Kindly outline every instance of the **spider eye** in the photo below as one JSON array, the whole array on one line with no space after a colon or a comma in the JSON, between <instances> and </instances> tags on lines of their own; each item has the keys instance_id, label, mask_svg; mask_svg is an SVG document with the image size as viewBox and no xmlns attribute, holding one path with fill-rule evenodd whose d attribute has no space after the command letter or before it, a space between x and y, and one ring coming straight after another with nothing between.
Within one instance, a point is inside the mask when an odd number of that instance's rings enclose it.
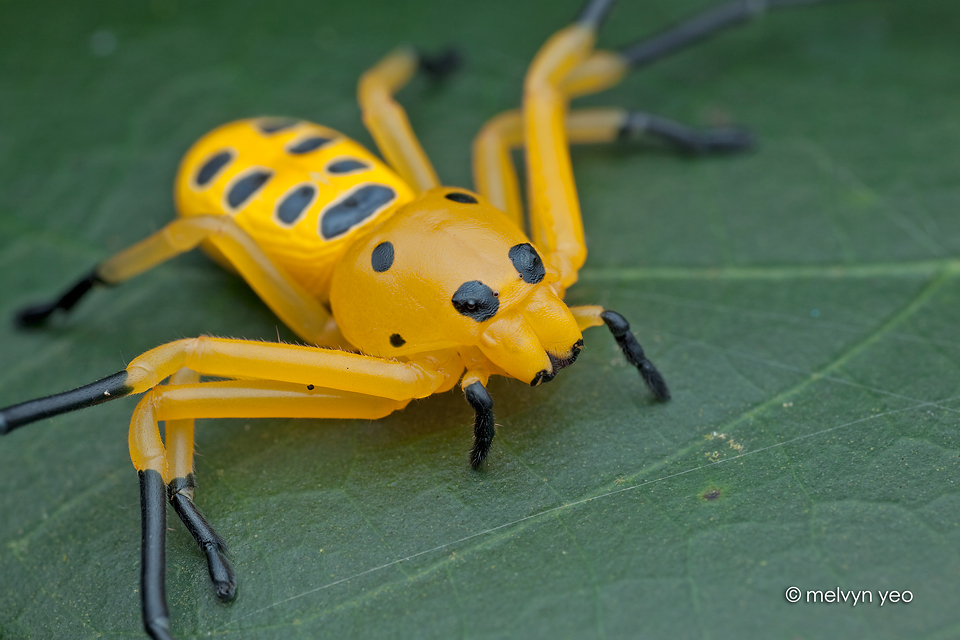
<instances>
[{"instance_id":1,"label":"spider eye","mask_svg":"<svg viewBox=\"0 0 960 640\"><path fill-rule=\"evenodd\" d=\"M454 307L460 314L473 319L478 322L483 322L493 317L499 309L499 301L490 287L479 281L470 281L462 284L453 296L451 301Z\"/></svg>"},{"instance_id":2,"label":"spider eye","mask_svg":"<svg viewBox=\"0 0 960 640\"><path fill-rule=\"evenodd\" d=\"M513 246L509 251L508 256L517 270L521 278L526 282L532 284L536 284L542 281L545 275L545 267L540 257L531 244L527 243L524 243Z\"/></svg>"}]
</instances>

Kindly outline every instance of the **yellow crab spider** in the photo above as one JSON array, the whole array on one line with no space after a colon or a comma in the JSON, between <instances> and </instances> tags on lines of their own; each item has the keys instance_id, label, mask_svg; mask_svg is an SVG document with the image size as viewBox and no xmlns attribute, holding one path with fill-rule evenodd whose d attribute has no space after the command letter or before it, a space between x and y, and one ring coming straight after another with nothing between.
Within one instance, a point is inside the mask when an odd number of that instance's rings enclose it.
<instances>
[{"instance_id":1,"label":"yellow crab spider","mask_svg":"<svg viewBox=\"0 0 960 640\"><path fill-rule=\"evenodd\" d=\"M68 312L95 284L115 285L198 246L244 279L285 324L309 346L204 337L174 341L141 354L122 371L79 389L0 409L0 435L39 419L132 394L144 394L131 420L128 446L140 479L142 520L141 594L145 629L154 639L171 639L164 583L165 502L169 501L205 554L218 597L231 600L237 585L222 540L193 503L194 419L220 417L380 418L418 399L461 385L476 417L470 465L481 466L494 439L493 403L485 387L491 375L513 377L537 387L574 362L582 348L584 328L606 325L657 400L669 399L668 387L619 314L598 306L568 306L562 301L587 256L568 144L609 142L645 131L685 151L737 151L750 146L750 136L740 129L695 130L654 115L617 109L568 110L569 99L615 86L629 70L754 16L763 10L824 0L748 0L720 6L617 53L594 48L597 29L614 1L590 0L575 22L552 36L536 55L525 77L522 108L493 117L477 135L472 156L477 192L442 186L394 95L418 69L439 77L455 66L455 56L426 57L407 47L394 51L361 77L358 94L364 121L386 161L330 128L297 119L259 118L228 123L201 138L184 156L174 185L178 217L154 235L104 261L55 300L23 309L16 317L22 326L40 326L54 311ZM523 208L510 150L525 148L530 237L525 236Z\"/></svg>"}]
</instances>

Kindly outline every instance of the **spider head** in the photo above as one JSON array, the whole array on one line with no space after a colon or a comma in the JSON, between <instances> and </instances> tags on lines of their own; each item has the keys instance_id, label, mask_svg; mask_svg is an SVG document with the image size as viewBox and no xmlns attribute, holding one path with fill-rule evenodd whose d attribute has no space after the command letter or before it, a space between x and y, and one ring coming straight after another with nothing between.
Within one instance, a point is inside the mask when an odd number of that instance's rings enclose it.
<instances>
[{"instance_id":1,"label":"spider head","mask_svg":"<svg viewBox=\"0 0 960 640\"><path fill-rule=\"evenodd\" d=\"M582 336L574 317L555 291L558 274L545 264L537 250L512 221L477 195L461 189L439 188L426 192L354 243L347 251L334 273L331 294L331 307L345 337L366 353L385 357L410 356L418 352L475 347L493 364L494 371L535 385L552 379L558 371L574 361L582 346Z\"/></svg>"}]
</instances>

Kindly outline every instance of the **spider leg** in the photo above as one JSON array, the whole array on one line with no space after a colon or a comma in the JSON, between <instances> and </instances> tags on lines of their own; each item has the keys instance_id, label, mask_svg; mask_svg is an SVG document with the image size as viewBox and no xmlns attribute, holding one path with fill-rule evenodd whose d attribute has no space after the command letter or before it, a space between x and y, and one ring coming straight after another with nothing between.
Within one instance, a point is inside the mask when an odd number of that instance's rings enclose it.
<instances>
[{"instance_id":1,"label":"spider leg","mask_svg":"<svg viewBox=\"0 0 960 640\"><path fill-rule=\"evenodd\" d=\"M222 215L201 215L178 218L147 238L100 263L93 272L80 280L57 300L25 308L16 314L20 326L35 326L41 324L57 309L68 311L96 284L119 284L205 242L216 248L242 276L280 319L308 343L335 346L349 346L340 334L330 314L325 307L275 265L257 244L231 217Z\"/></svg>"},{"instance_id":2,"label":"spider leg","mask_svg":"<svg viewBox=\"0 0 960 640\"><path fill-rule=\"evenodd\" d=\"M624 317L615 311L607 310L599 306L578 306L570 308L581 330L591 327L606 325L613 335L628 362L636 368L647 386L657 400L666 400L670 399L670 393L665 381L652 362L647 358L643 349L630 330L630 325Z\"/></svg>"},{"instance_id":3,"label":"spider leg","mask_svg":"<svg viewBox=\"0 0 960 640\"><path fill-rule=\"evenodd\" d=\"M679 150L690 153L733 152L748 149L752 144L752 136L745 130L733 127L698 129L649 113L616 108L589 108L570 111L564 120L568 144L589 144L618 142L643 133L659 138ZM473 149L473 163L474 179L477 190L495 206L509 215L518 227L525 228L518 178L512 161L511 150L523 147L523 128L521 112L517 109L501 113L486 122L474 140Z\"/></svg>"},{"instance_id":4,"label":"spider leg","mask_svg":"<svg viewBox=\"0 0 960 640\"><path fill-rule=\"evenodd\" d=\"M370 132L385 159L404 180L419 193L440 185L439 179L410 124L405 111L392 97L407 83L419 68L434 77L443 77L459 66L459 59L455 52L447 51L435 57L424 56L411 47L402 47L389 54L361 77L358 89L358 98L362 111L364 124Z\"/></svg>"},{"instance_id":5,"label":"spider leg","mask_svg":"<svg viewBox=\"0 0 960 640\"><path fill-rule=\"evenodd\" d=\"M175 511L206 557L209 573L218 597L226 602L235 596L236 579L227 555L227 546L222 537L217 533L194 503L194 492L197 487L194 472L194 418L166 420L164 437L171 480L167 484L167 497ZM198 384L200 375L185 367L171 376L169 384L175 385Z\"/></svg>"},{"instance_id":6,"label":"spider leg","mask_svg":"<svg viewBox=\"0 0 960 640\"><path fill-rule=\"evenodd\" d=\"M74 390L0 409L0 434L38 420L132 394L148 391L182 368L189 368L203 375L227 378L266 379L372 395L401 401L428 396L445 384L451 376L458 377L462 370L444 371L432 368L430 363L402 362L336 350L299 345L206 337L199 337L171 342L152 349L132 360L125 370ZM255 402L243 415L254 417L262 415Z\"/></svg>"},{"instance_id":7,"label":"spider leg","mask_svg":"<svg viewBox=\"0 0 960 640\"><path fill-rule=\"evenodd\" d=\"M546 262L561 274L557 286L560 295L577 280L577 273L586 257L582 219L571 164L565 122L569 99L563 89L564 77L591 55L600 22L612 3L607 0L591 0L575 23L554 34L538 52L528 70L524 81L523 114L523 131L526 150L527 187L530 209L531 235L535 244L544 250Z\"/></svg>"},{"instance_id":8,"label":"spider leg","mask_svg":"<svg viewBox=\"0 0 960 640\"><path fill-rule=\"evenodd\" d=\"M470 464L475 469L480 467L488 455L495 433L495 427L493 411L493 401L486 389L486 385L489 379L489 372L484 370L472 369L466 372L460 382L467 401L475 412L474 431L474 440L470 455Z\"/></svg>"},{"instance_id":9,"label":"spider leg","mask_svg":"<svg viewBox=\"0 0 960 640\"><path fill-rule=\"evenodd\" d=\"M745 24L769 11L839 1L837 0L735 0L697 14L658 33L621 49L620 56L626 60L629 65L635 68L649 64L681 49L709 38L731 28Z\"/></svg>"},{"instance_id":10,"label":"spider leg","mask_svg":"<svg viewBox=\"0 0 960 640\"><path fill-rule=\"evenodd\" d=\"M232 599L236 587L235 576L225 555L226 545L196 507L191 496L194 485L192 470L192 436L189 443L189 452L184 450L185 437L171 435L171 426L181 429L188 422L192 432L194 418L233 417L297 417L377 419L404 407L407 402L363 394L323 389L310 385L253 380L200 383L183 383L196 376L179 374L174 384L157 387L149 391L139 403L131 420L129 440L131 457L138 472L141 488L142 531L141 593L144 624L149 635L158 640L170 639L168 610L165 593L165 502L168 498L176 511L207 557L209 571L219 597L224 600ZM167 443L162 442L158 422L166 421ZM190 473L185 473L184 464L189 464Z\"/></svg>"},{"instance_id":11,"label":"spider leg","mask_svg":"<svg viewBox=\"0 0 960 640\"><path fill-rule=\"evenodd\" d=\"M173 640L169 628L169 612L166 599L165 584L166 485L160 473L154 470L138 471L140 486L141 514L141 604L144 626L149 636L155 640Z\"/></svg>"},{"instance_id":12,"label":"spider leg","mask_svg":"<svg viewBox=\"0 0 960 640\"><path fill-rule=\"evenodd\" d=\"M522 118L517 112L505 112L489 120L475 138L473 155L474 177L477 190L505 212L523 229L523 214L517 177L509 151L526 144L530 200L531 234L536 243L554 253L554 261L564 275L562 289L576 281L576 272L585 256L579 208L565 144L607 142L644 132L686 153L733 152L751 148L754 140L748 131L733 126L700 130L650 113L612 109L599 119L591 108L588 125L575 110L562 119L568 100L617 86L630 70L642 67L669 54L748 21L767 11L839 0L737 0L706 11L619 51L592 50L592 34L579 36L591 40L587 51L576 52L571 33L579 27L595 30L612 3L604 0L591 0L582 11L576 24L555 35L543 48L527 74Z\"/></svg>"}]
</instances>

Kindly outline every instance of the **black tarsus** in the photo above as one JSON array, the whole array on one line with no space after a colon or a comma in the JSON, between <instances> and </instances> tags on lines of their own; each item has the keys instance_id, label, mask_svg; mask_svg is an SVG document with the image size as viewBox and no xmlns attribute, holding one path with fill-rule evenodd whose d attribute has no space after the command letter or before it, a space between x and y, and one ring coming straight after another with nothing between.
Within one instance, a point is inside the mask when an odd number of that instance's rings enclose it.
<instances>
[{"instance_id":1,"label":"black tarsus","mask_svg":"<svg viewBox=\"0 0 960 640\"><path fill-rule=\"evenodd\" d=\"M493 410L493 402L484 385L477 381L467 386L464 390L467 401L475 411L474 442L470 455L470 464L475 469L481 466L488 454L495 434L495 428Z\"/></svg>"},{"instance_id":2,"label":"black tarsus","mask_svg":"<svg viewBox=\"0 0 960 640\"><path fill-rule=\"evenodd\" d=\"M577 17L576 22L583 25L592 25L598 29L617 0L589 0Z\"/></svg>"},{"instance_id":3,"label":"black tarsus","mask_svg":"<svg viewBox=\"0 0 960 640\"><path fill-rule=\"evenodd\" d=\"M647 386L658 400L667 400L671 397L669 390L662 376L650 360L646 358L642 348L630 330L630 326L626 319L618 313L610 310L606 310L601 313L601 317L615 338L622 351L629 362L636 367Z\"/></svg>"},{"instance_id":4,"label":"black tarsus","mask_svg":"<svg viewBox=\"0 0 960 640\"><path fill-rule=\"evenodd\" d=\"M695 154L737 152L750 149L754 143L754 136L746 129L734 127L722 127L707 129L696 129L681 123L645 112L636 111L628 114L617 137L622 140L629 138L631 134L644 132L657 137L682 151Z\"/></svg>"},{"instance_id":5,"label":"black tarsus","mask_svg":"<svg viewBox=\"0 0 960 640\"><path fill-rule=\"evenodd\" d=\"M155 640L173 640L169 627L169 617L165 591L165 543L166 521L166 486L160 473L153 469L139 470L142 524L141 551L141 601L144 626L149 636Z\"/></svg>"},{"instance_id":6,"label":"black tarsus","mask_svg":"<svg viewBox=\"0 0 960 640\"><path fill-rule=\"evenodd\" d=\"M31 328L41 326L57 309L67 312L96 285L108 284L98 275L96 268L75 283L55 300L50 302L40 303L25 307L15 312L14 319L16 325L22 328Z\"/></svg>"},{"instance_id":7,"label":"black tarsus","mask_svg":"<svg viewBox=\"0 0 960 640\"><path fill-rule=\"evenodd\" d=\"M79 388L0 409L0 436L22 426L38 420L109 401L129 394L134 389L126 384L128 375L126 371L122 371Z\"/></svg>"},{"instance_id":8,"label":"black tarsus","mask_svg":"<svg viewBox=\"0 0 960 640\"><path fill-rule=\"evenodd\" d=\"M419 59L419 69L435 80L441 80L460 69L463 63L463 54L456 48L451 46L431 55L418 50L417 52Z\"/></svg>"},{"instance_id":9,"label":"black tarsus","mask_svg":"<svg viewBox=\"0 0 960 640\"><path fill-rule=\"evenodd\" d=\"M227 556L227 545L221 536L216 532L196 506L192 499L192 491L196 488L195 477L191 474L186 478L177 478L171 481L167 488L168 497L174 509L205 555L207 560L209 574L215 587L218 598L224 601L232 600L236 593L236 577Z\"/></svg>"},{"instance_id":10,"label":"black tarsus","mask_svg":"<svg viewBox=\"0 0 960 640\"><path fill-rule=\"evenodd\" d=\"M765 11L834 1L838 0L737 0L700 13L639 42L621 49L620 54L634 67L645 66L680 49L704 40L729 28L744 24Z\"/></svg>"}]
</instances>

